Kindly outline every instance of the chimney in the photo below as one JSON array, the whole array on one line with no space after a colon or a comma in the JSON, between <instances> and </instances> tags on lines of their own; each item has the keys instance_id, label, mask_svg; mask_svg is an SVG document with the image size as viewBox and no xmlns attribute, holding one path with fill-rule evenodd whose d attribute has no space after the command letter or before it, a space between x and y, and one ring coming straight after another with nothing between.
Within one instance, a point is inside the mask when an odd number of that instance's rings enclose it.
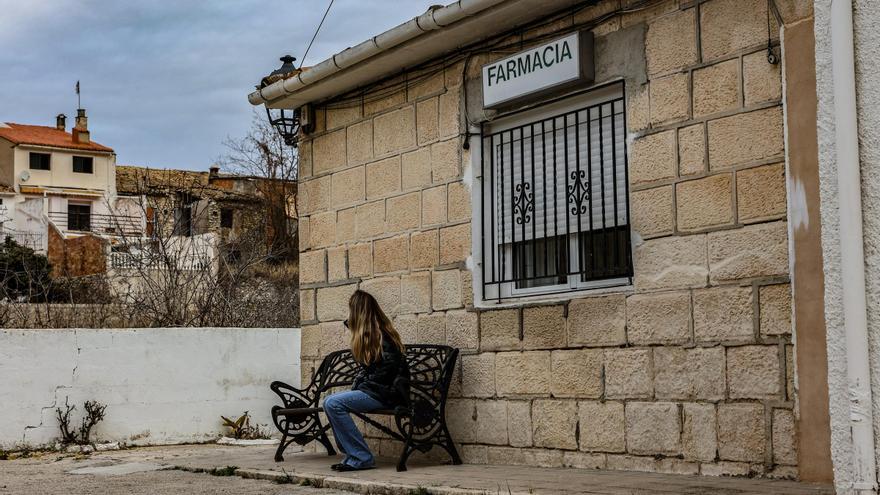
<instances>
[{"instance_id":1,"label":"chimney","mask_svg":"<svg viewBox=\"0 0 880 495\"><path fill-rule=\"evenodd\" d=\"M215 178L219 176L220 168L218 165L212 165L209 169L209 177L211 178Z\"/></svg>"},{"instance_id":2,"label":"chimney","mask_svg":"<svg viewBox=\"0 0 880 495\"><path fill-rule=\"evenodd\" d=\"M64 114L58 114L56 117L56 128L57 130L66 131L66 115Z\"/></svg>"},{"instance_id":3,"label":"chimney","mask_svg":"<svg viewBox=\"0 0 880 495\"><path fill-rule=\"evenodd\" d=\"M90 143L90 134L88 130L88 120L85 109L79 108L81 109L77 109L77 115L75 121L75 125L72 131L73 141L77 143L87 144Z\"/></svg>"}]
</instances>

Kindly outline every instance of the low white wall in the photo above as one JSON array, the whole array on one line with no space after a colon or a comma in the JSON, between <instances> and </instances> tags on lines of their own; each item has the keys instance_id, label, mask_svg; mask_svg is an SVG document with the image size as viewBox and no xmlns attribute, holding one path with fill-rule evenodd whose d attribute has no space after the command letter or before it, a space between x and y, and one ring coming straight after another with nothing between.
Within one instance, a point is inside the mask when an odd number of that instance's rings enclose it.
<instances>
[{"instance_id":1,"label":"low white wall","mask_svg":"<svg viewBox=\"0 0 880 495\"><path fill-rule=\"evenodd\" d=\"M119 441L135 445L198 442L215 438L222 432L220 415L237 416L248 410L255 422L271 425L269 410L278 400L268 387L272 380L282 380L297 386L300 380L300 329L188 328L157 328L153 329L76 329L0 330L0 449L11 449L23 446L36 447L53 444L60 434L54 408L64 405L66 396L78 409L72 416L78 426L85 400L96 400L107 405L106 419L96 427L93 439L103 441Z\"/></svg>"}]
</instances>

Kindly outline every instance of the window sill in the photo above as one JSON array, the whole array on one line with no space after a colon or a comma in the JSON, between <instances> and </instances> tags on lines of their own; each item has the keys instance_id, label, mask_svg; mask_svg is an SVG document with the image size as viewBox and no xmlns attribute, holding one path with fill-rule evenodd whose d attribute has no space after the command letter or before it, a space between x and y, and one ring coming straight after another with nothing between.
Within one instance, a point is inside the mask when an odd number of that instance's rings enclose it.
<instances>
[{"instance_id":1,"label":"window sill","mask_svg":"<svg viewBox=\"0 0 880 495\"><path fill-rule=\"evenodd\" d=\"M634 284L630 284L599 288L576 290L567 292L515 297L489 301L483 300L475 301L475 308L486 309L515 308L540 304L547 304L562 303L577 299L618 294L629 295L635 293Z\"/></svg>"}]
</instances>

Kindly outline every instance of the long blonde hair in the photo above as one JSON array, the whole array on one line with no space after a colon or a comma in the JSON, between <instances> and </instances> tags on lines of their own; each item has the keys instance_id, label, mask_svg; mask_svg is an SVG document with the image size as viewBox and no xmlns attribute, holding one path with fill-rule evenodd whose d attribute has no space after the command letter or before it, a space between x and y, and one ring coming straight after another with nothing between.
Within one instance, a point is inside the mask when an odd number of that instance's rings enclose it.
<instances>
[{"instance_id":1,"label":"long blonde hair","mask_svg":"<svg viewBox=\"0 0 880 495\"><path fill-rule=\"evenodd\" d=\"M373 296L361 290L356 290L352 295L349 301L350 316L348 320L348 326L351 331L351 350L356 361L366 365L374 363L381 358L383 337L390 339L401 352L406 352L400 336Z\"/></svg>"}]
</instances>

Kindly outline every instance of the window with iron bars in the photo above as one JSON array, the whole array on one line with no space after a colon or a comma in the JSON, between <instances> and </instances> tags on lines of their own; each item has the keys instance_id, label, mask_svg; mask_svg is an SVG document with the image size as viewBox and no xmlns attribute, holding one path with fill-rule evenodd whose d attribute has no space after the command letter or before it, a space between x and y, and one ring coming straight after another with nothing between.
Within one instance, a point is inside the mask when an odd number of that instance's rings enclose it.
<instances>
[{"instance_id":1,"label":"window with iron bars","mask_svg":"<svg viewBox=\"0 0 880 495\"><path fill-rule=\"evenodd\" d=\"M633 274L630 235L625 109L622 86L614 85L521 114L503 118L484 126L482 136L482 162L479 180L482 254L481 271L484 301L631 284Z\"/></svg>"}]
</instances>

